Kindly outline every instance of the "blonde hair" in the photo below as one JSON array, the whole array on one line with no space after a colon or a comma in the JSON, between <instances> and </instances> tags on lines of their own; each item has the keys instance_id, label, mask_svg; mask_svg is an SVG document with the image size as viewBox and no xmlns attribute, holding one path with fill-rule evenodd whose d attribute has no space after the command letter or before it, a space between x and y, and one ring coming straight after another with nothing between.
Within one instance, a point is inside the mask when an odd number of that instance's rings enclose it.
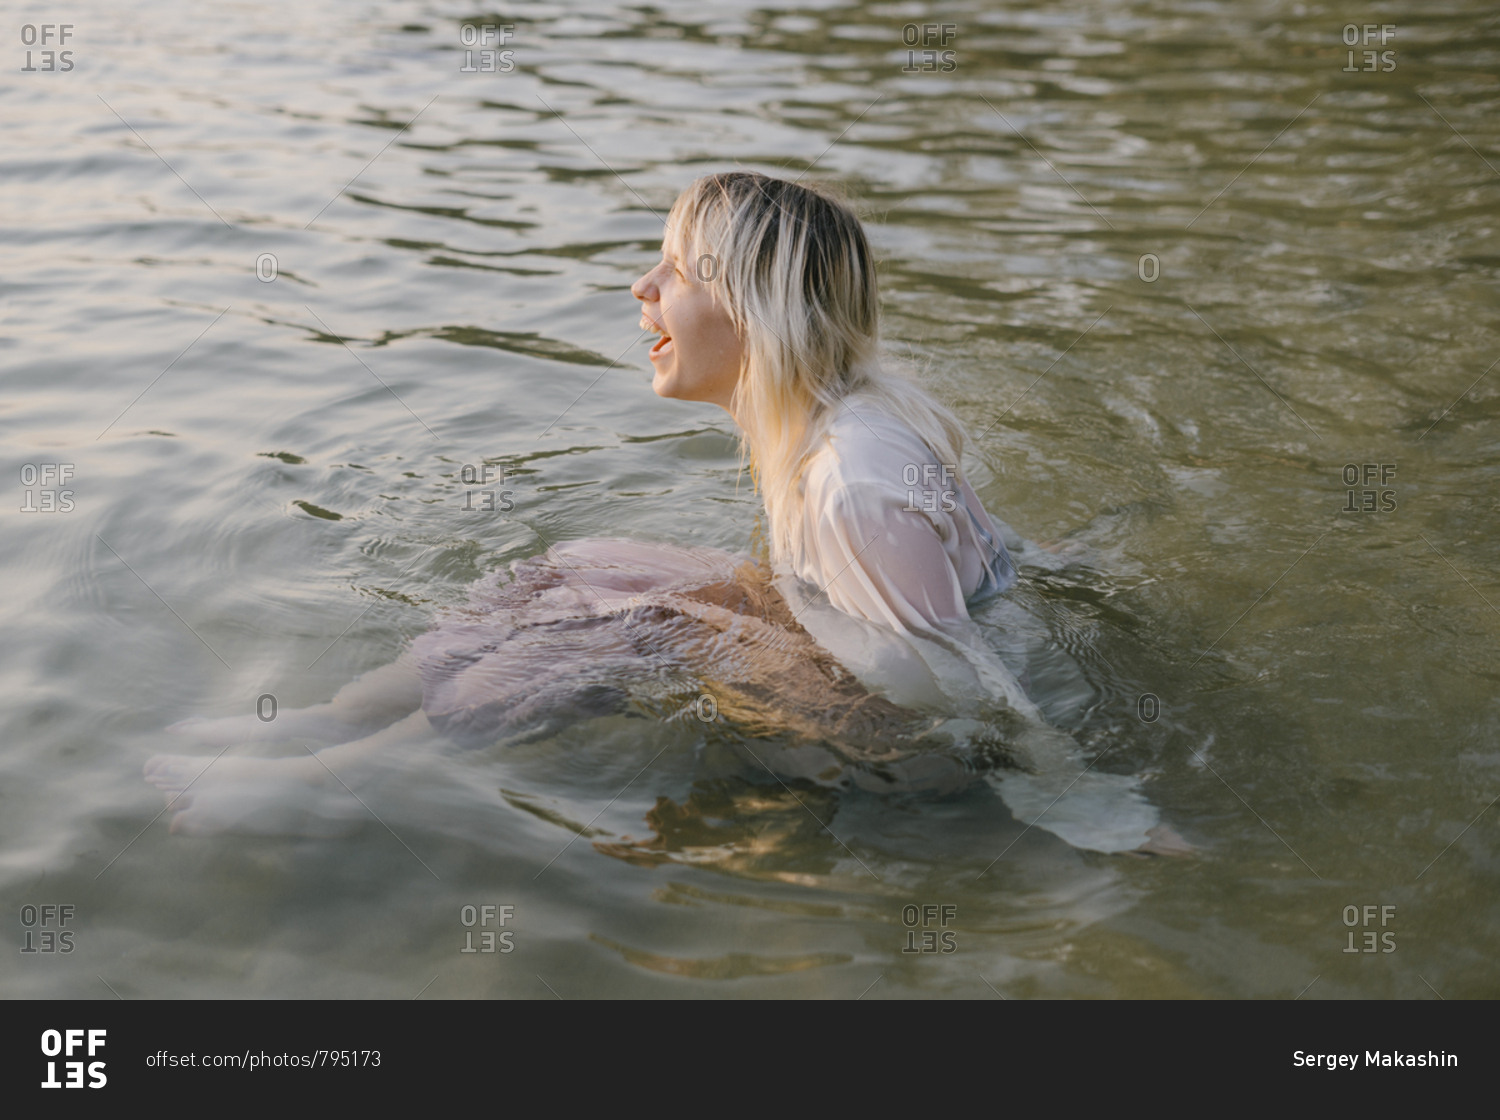
<instances>
[{"instance_id":1,"label":"blonde hair","mask_svg":"<svg viewBox=\"0 0 1500 1120\"><path fill-rule=\"evenodd\" d=\"M667 221L669 240L684 269L708 286L713 300L727 312L743 345L743 363L731 405L741 430L741 458L764 497L773 559L796 556L801 528L800 473L847 395L858 391L862 399L907 423L940 461L958 471L965 434L956 416L879 353L878 287L871 249L857 216L846 202L829 192L747 171L732 171L696 179L676 200Z\"/></svg>"}]
</instances>

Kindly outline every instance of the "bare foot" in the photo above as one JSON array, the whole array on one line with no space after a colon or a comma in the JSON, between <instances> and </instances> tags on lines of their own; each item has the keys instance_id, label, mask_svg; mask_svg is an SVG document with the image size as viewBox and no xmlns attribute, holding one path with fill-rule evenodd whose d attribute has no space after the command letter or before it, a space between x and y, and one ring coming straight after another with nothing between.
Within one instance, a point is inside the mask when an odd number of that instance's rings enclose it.
<instances>
[{"instance_id":1,"label":"bare foot","mask_svg":"<svg viewBox=\"0 0 1500 1120\"><path fill-rule=\"evenodd\" d=\"M284 722L280 728L276 728L277 721L266 723L252 714L216 718L197 716L186 718L167 727L167 732L206 746L224 747L247 742L262 742L287 737L289 733Z\"/></svg>"},{"instance_id":2,"label":"bare foot","mask_svg":"<svg viewBox=\"0 0 1500 1120\"><path fill-rule=\"evenodd\" d=\"M311 757L283 759L157 755L144 764L144 777L166 795L173 814L170 832L201 837L233 832L266 835L291 835L324 838L348 834L367 813L358 800L338 783L323 766Z\"/></svg>"}]
</instances>

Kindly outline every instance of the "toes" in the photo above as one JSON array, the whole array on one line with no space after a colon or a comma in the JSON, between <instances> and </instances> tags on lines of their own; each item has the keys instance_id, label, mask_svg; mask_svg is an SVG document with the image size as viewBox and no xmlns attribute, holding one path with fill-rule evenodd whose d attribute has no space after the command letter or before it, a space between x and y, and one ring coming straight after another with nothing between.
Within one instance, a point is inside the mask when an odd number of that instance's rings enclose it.
<instances>
[{"instance_id":1,"label":"toes","mask_svg":"<svg viewBox=\"0 0 1500 1120\"><path fill-rule=\"evenodd\" d=\"M193 792L187 790L173 791L164 789L163 793L167 800L167 807L175 811L179 814L193 806L195 799Z\"/></svg>"},{"instance_id":2,"label":"toes","mask_svg":"<svg viewBox=\"0 0 1500 1120\"><path fill-rule=\"evenodd\" d=\"M171 756L155 756L146 762L143 768L143 775L146 781L160 789L166 790L174 784L174 767Z\"/></svg>"}]
</instances>

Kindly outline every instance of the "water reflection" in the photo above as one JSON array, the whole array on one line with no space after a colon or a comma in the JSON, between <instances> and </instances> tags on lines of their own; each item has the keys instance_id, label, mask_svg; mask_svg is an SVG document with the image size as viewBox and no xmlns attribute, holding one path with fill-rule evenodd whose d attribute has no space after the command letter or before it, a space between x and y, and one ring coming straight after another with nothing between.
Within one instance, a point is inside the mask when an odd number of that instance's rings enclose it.
<instances>
[{"instance_id":1,"label":"water reflection","mask_svg":"<svg viewBox=\"0 0 1500 1120\"><path fill-rule=\"evenodd\" d=\"M591 994L1064 994L1283 995L1423 997L1495 991L1496 924L1477 906L1494 860L1493 566L1495 200L1495 23L1477 3L1396 17L1393 69L1349 69L1346 15L1317 4L951 7L953 71L909 71L905 8L879 4L718 12L673 2L646 9L530 5L508 10L510 73L463 73L462 24L502 19L443 4L312 1L265 23L260 8L232 5L197 23L166 7L82 4L74 72L0 78L17 111L4 122L7 278L5 457L13 488L0 547L13 642L0 652L6 706L0 891L7 906L71 901L81 915L77 954L6 966L10 993L153 996L534 994L583 976ZM1095 551L1086 570L1031 567L1014 604L1031 623L1024 650L1057 718L1109 774L1143 775L1152 799L1206 853L1190 865L1089 856L1014 822L987 785L910 799L773 781L750 761L681 728L621 717L497 754L416 753L372 797L373 816L345 840L183 840L150 823L161 802L138 779L169 723L197 711L242 715L268 691L288 708L314 703L393 656L474 582L552 541L614 536L744 550L757 512L726 433L694 410L650 396L626 286L659 244L659 215L692 175L730 163L846 181L863 207L883 264L890 345L917 359L978 435L968 469L984 504L1034 540L1073 539ZM517 952L488 972L457 952L461 905L497 897L518 907ZM958 952L904 955L906 903L957 905ZM1345 955L1345 905L1396 904L1396 954ZM72 512L24 513L23 465L71 463ZM1346 465L1393 465L1394 509L1347 513ZM489 513L463 468L504 467L514 509Z\"/></svg>"}]
</instances>

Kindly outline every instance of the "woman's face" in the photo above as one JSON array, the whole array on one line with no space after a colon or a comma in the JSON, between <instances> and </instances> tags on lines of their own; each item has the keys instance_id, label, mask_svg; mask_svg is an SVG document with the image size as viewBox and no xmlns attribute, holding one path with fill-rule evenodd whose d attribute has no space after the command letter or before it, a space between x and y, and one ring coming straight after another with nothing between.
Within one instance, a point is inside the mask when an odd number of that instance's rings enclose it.
<instances>
[{"instance_id":1,"label":"woman's face","mask_svg":"<svg viewBox=\"0 0 1500 1120\"><path fill-rule=\"evenodd\" d=\"M632 294L642 302L642 328L657 331L662 335L649 354L654 369L653 389L660 397L716 403L728 410L741 369L743 348L726 311L712 300L709 285L695 275L693 263L677 257L668 239L663 241L663 260L632 285Z\"/></svg>"}]
</instances>

